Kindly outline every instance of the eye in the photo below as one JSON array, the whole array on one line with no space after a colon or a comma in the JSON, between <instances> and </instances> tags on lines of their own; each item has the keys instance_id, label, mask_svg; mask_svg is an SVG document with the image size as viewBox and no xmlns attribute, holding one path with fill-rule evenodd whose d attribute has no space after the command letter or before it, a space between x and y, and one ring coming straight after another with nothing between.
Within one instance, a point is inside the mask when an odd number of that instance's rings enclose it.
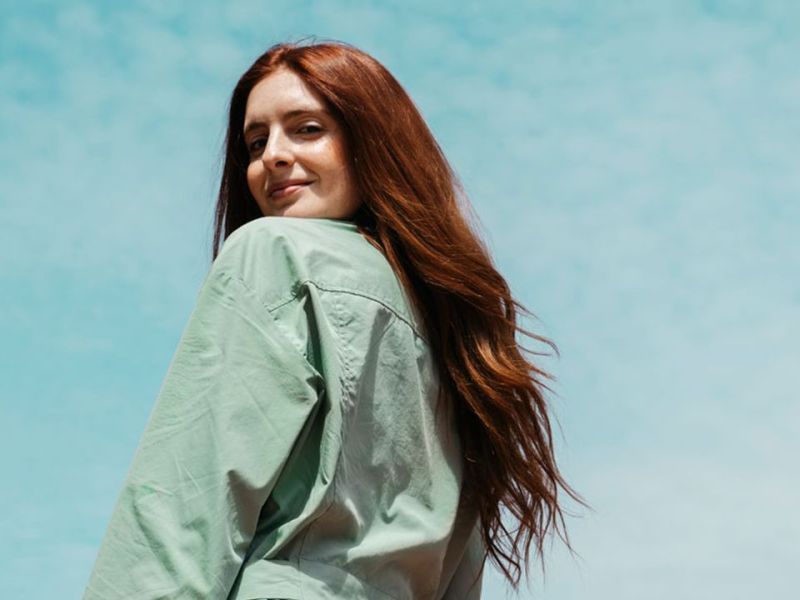
<instances>
[{"instance_id":1,"label":"eye","mask_svg":"<svg viewBox=\"0 0 800 600\"><path fill-rule=\"evenodd\" d=\"M248 151L251 155L257 152L263 148L263 143L265 142L265 138L261 137L253 140L249 143L247 147Z\"/></svg>"},{"instance_id":2,"label":"eye","mask_svg":"<svg viewBox=\"0 0 800 600\"><path fill-rule=\"evenodd\" d=\"M322 128L316 125L312 124L308 124L301 127L298 131L302 133L304 129L305 130L312 130L310 131L306 131L306 133L314 133L322 130Z\"/></svg>"}]
</instances>

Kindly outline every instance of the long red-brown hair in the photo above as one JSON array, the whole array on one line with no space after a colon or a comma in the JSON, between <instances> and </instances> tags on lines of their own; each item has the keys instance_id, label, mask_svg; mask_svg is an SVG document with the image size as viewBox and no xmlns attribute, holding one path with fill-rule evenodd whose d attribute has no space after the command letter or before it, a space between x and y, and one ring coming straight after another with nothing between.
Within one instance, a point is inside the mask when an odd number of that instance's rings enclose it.
<instances>
[{"instance_id":1,"label":"long red-brown hair","mask_svg":"<svg viewBox=\"0 0 800 600\"><path fill-rule=\"evenodd\" d=\"M395 78L376 59L349 44L334 41L321 43L287 42L269 47L240 78L231 97L223 168L214 226L213 259L224 241L235 229L262 215L246 184L246 167L249 160L242 133L247 97L256 83L278 68L290 68L323 98L345 131L350 165L363 202L353 219L360 230L386 257L424 319L424 327L441 375L440 399L454 412L463 448L465 502L478 512L485 549L516 590L521 576L520 560L529 566L531 540L542 558L544 537L552 526L571 550L558 497L559 487L584 506L588 506L565 481L556 466L548 409L543 390L553 391L543 381L555 378L535 365L522 354L543 355L518 344L516 332L545 343L558 353L555 343L518 325L518 312L535 316L512 297L509 286L494 265L487 248L466 220L460 205L470 209L463 187L411 98ZM502 521L503 508L519 523L513 534Z\"/></svg>"}]
</instances>

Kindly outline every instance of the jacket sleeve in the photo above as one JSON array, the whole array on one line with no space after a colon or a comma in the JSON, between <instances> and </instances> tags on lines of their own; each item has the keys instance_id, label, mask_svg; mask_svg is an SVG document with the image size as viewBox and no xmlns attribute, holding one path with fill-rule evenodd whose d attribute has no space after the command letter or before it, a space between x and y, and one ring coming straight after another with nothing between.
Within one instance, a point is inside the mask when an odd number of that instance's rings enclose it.
<instances>
[{"instance_id":1,"label":"jacket sleeve","mask_svg":"<svg viewBox=\"0 0 800 600\"><path fill-rule=\"evenodd\" d=\"M226 598L242 564L261 511L306 421L317 407L321 386L320 375L297 349L283 337L272 316L244 281L213 266L197 296L197 303L182 334L119 495L83 596L84 600L132 600Z\"/></svg>"}]
</instances>

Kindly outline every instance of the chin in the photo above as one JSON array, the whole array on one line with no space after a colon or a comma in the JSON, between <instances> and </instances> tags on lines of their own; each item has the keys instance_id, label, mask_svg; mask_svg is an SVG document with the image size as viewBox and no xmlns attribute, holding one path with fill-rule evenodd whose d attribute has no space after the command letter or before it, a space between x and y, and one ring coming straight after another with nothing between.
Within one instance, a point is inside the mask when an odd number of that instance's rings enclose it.
<instances>
[{"instance_id":1,"label":"chin","mask_svg":"<svg viewBox=\"0 0 800 600\"><path fill-rule=\"evenodd\" d=\"M313 203L303 202L302 197L295 201L275 209L274 214L291 217L308 218L331 218L325 210L313 205Z\"/></svg>"}]
</instances>

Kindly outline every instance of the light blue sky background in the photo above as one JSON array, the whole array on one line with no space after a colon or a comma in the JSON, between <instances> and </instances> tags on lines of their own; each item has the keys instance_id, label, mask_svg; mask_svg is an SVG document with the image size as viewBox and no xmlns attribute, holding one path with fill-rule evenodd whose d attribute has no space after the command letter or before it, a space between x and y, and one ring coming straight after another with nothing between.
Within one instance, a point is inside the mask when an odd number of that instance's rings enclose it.
<instances>
[{"instance_id":1,"label":"light blue sky background","mask_svg":"<svg viewBox=\"0 0 800 600\"><path fill-rule=\"evenodd\" d=\"M800 253L800 69L800 4L789 1L719 1L387 2L283 1L219 3L4 2L0 11L0 220L3 232L0 310L2 369L0 588L2 598L79 598L135 447L209 263L211 224L226 103L236 78L270 43L308 35L349 41L380 59L411 93L465 184L495 257L518 299L541 319L524 323L556 341L562 356L541 362L559 378L553 405L563 433L556 440L564 474L595 508L567 521L577 560L557 541L548 556L547 579L533 567L534 583L519 598L619 600L788 598L795 593L800 551L799 423ZM486 598L503 598L506 586L492 570L483 585Z\"/></svg>"}]
</instances>

